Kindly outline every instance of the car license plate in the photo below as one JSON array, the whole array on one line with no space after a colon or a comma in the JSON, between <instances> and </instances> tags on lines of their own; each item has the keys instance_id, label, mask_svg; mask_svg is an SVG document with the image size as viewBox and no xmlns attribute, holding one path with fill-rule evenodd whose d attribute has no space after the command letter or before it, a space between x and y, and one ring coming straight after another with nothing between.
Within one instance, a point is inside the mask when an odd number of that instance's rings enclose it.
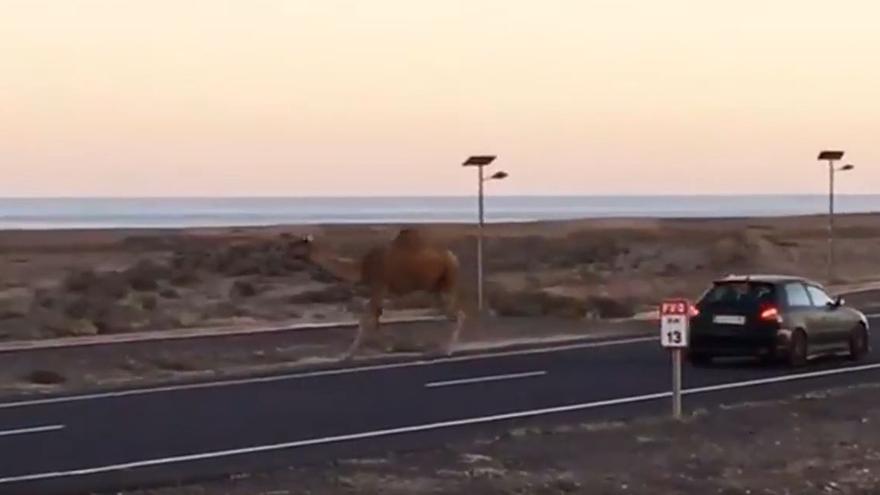
<instances>
[{"instance_id":1,"label":"car license plate","mask_svg":"<svg viewBox=\"0 0 880 495\"><path fill-rule=\"evenodd\" d=\"M745 316L723 315L716 315L713 319L714 322L719 324L736 325L745 325Z\"/></svg>"}]
</instances>

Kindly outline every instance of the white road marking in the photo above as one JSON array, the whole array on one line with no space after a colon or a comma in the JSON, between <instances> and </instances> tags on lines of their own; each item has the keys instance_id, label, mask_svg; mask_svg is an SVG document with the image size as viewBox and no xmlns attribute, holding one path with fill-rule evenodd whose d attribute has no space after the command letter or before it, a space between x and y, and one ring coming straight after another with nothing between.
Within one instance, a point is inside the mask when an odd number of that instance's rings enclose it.
<instances>
[{"instance_id":1,"label":"white road marking","mask_svg":"<svg viewBox=\"0 0 880 495\"><path fill-rule=\"evenodd\" d=\"M858 366L853 366L824 370L779 376L768 378L751 380L686 389L681 392L684 395L706 393L715 391L749 387L761 385L786 382L821 377L875 370L880 368L880 363L874 363Z\"/></svg>"},{"instance_id":2,"label":"white road marking","mask_svg":"<svg viewBox=\"0 0 880 495\"><path fill-rule=\"evenodd\" d=\"M7 409L31 406L143 395L177 391L284 381L329 376L402 368L434 365L455 362L462 362L511 356L558 352L572 350L632 344L659 340L652 336L583 343L482 354L383 364L346 368L248 378L165 386L127 390L25 400L4 403L0 403L0 409Z\"/></svg>"},{"instance_id":3,"label":"white road marking","mask_svg":"<svg viewBox=\"0 0 880 495\"><path fill-rule=\"evenodd\" d=\"M425 384L425 388L431 388L442 387L466 384L510 380L547 375L547 371L539 371L516 373L506 374L485 376L454 380L431 382Z\"/></svg>"},{"instance_id":4,"label":"white road marking","mask_svg":"<svg viewBox=\"0 0 880 495\"><path fill-rule=\"evenodd\" d=\"M60 430L66 427L63 425L49 425L45 426L33 427L8 430L0 430L0 437L28 434L47 432Z\"/></svg>"},{"instance_id":5,"label":"white road marking","mask_svg":"<svg viewBox=\"0 0 880 495\"><path fill-rule=\"evenodd\" d=\"M879 318L880 318L880 313L873 313L871 314L866 314L865 317L870 319Z\"/></svg>"},{"instance_id":6,"label":"white road marking","mask_svg":"<svg viewBox=\"0 0 880 495\"><path fill-rule=\"evenodd\" d=\"M438 422L356 433L240 448L144 460L64 471L57 471L5 477L0 479L0 485L6 484L90 475L147 467L166 465L289 449L402 434L429 431L461 426L490 423L513 419L520 419L552 414L585 410L662 399L671 397L671 392L660 392L650 394L568 405ZM683 390L684 395L693 395L812 378L880 369L880 363L774 377L693 388Z\"/></svg>"}]
</instances>

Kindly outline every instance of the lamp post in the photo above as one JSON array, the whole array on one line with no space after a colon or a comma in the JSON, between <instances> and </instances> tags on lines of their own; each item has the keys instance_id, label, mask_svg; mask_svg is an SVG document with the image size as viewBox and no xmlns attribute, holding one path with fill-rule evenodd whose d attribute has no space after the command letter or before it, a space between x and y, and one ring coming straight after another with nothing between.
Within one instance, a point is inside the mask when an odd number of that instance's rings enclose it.
<instances>
[{"instance_id":1,"label":"lamp post","mask_svg":"<svg viewBox=\"0 0 880 495\"><path fill-rule=\"evenodd\" d=\"M827 277L829 283L833 282L834 276L834 264L835 260L834 253L834 213L835 173L852 170L856 167L852 164L848 164L841 167L835 167L835 162L841 159L844 155L844 151L828 150L823 150L818 156L818 160L823 160L828 162L829 176L829 185L828 238L827 269Z\"/></svg>"},{"instance_id":2,"label":"lamp post","mask_svg":"<svg viewBox=\"0 0 880 495\"><path fill-rule=\"evenodd\" d=\"M488 178L484 177L484 173L483 168L493 162L496 157L489 155L478 155L476 156L470 156L462 165L466 167L477 167L478 171L478 227L477 250L477 287L478 311L482 315L484 303L483 262L483 237L484 215L484 183L490 180L500 180L505 178L509 175L503 171L496 172Z\"/></svg>"}]
</instances>

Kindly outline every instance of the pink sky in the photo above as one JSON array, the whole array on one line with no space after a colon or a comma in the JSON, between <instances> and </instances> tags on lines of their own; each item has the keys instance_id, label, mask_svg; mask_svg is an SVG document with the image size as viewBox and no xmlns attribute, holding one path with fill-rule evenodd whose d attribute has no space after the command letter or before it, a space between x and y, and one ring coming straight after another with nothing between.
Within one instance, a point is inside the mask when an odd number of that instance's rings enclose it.
<instances>
[{"instance_id":1,"label":"pink sky","mask_svg":"<svg viewBox=\"0 0 880 495\"><path fill-rule=\"evenodd\" d=\"M880 177L880 83L880 4L874 1L750 0L723 2L712 0L547 0L543 1L477 0L414 1L410 0L202 0L4 0L0 5L0 188L2 196L295 195L467 194L473 191L473 175L458 166L469 153L493 153L512 177L491 187L494 194L824 192L827 178L815 156L822 147L843 148L858 170L840 178L839 192L876 192Z\"/></svg>"}]
</instances>

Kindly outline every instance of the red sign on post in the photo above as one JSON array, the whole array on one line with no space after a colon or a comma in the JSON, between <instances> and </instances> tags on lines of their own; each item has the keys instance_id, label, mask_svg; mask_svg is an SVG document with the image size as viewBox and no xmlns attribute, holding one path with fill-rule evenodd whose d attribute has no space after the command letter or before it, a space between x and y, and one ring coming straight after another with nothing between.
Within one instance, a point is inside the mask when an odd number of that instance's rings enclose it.
<instances>
[{"instance_id":1,"label":"red sign on post","mask_svg":"<svg viewBox=\"0 0 880 495\"><path fill-rule=\"evenodd\" d=\"M689 311L690 303L685 300L671 300L667 301L664 301L661 306L661 315L687 315Z\"/></svg>"},{"instance_id":2,"label":"red sign on post","mask_svg":"<svg viewBox=\"0 0 880 495\"><path fill-rule=\"evenodd\" d=\"M689 301L681 299L663 301L661 305L660 310L661 336L661 346L669 348L682 348L687 347L688 342L689 319L691 306Z\"/></svg>"}]
</instances>

